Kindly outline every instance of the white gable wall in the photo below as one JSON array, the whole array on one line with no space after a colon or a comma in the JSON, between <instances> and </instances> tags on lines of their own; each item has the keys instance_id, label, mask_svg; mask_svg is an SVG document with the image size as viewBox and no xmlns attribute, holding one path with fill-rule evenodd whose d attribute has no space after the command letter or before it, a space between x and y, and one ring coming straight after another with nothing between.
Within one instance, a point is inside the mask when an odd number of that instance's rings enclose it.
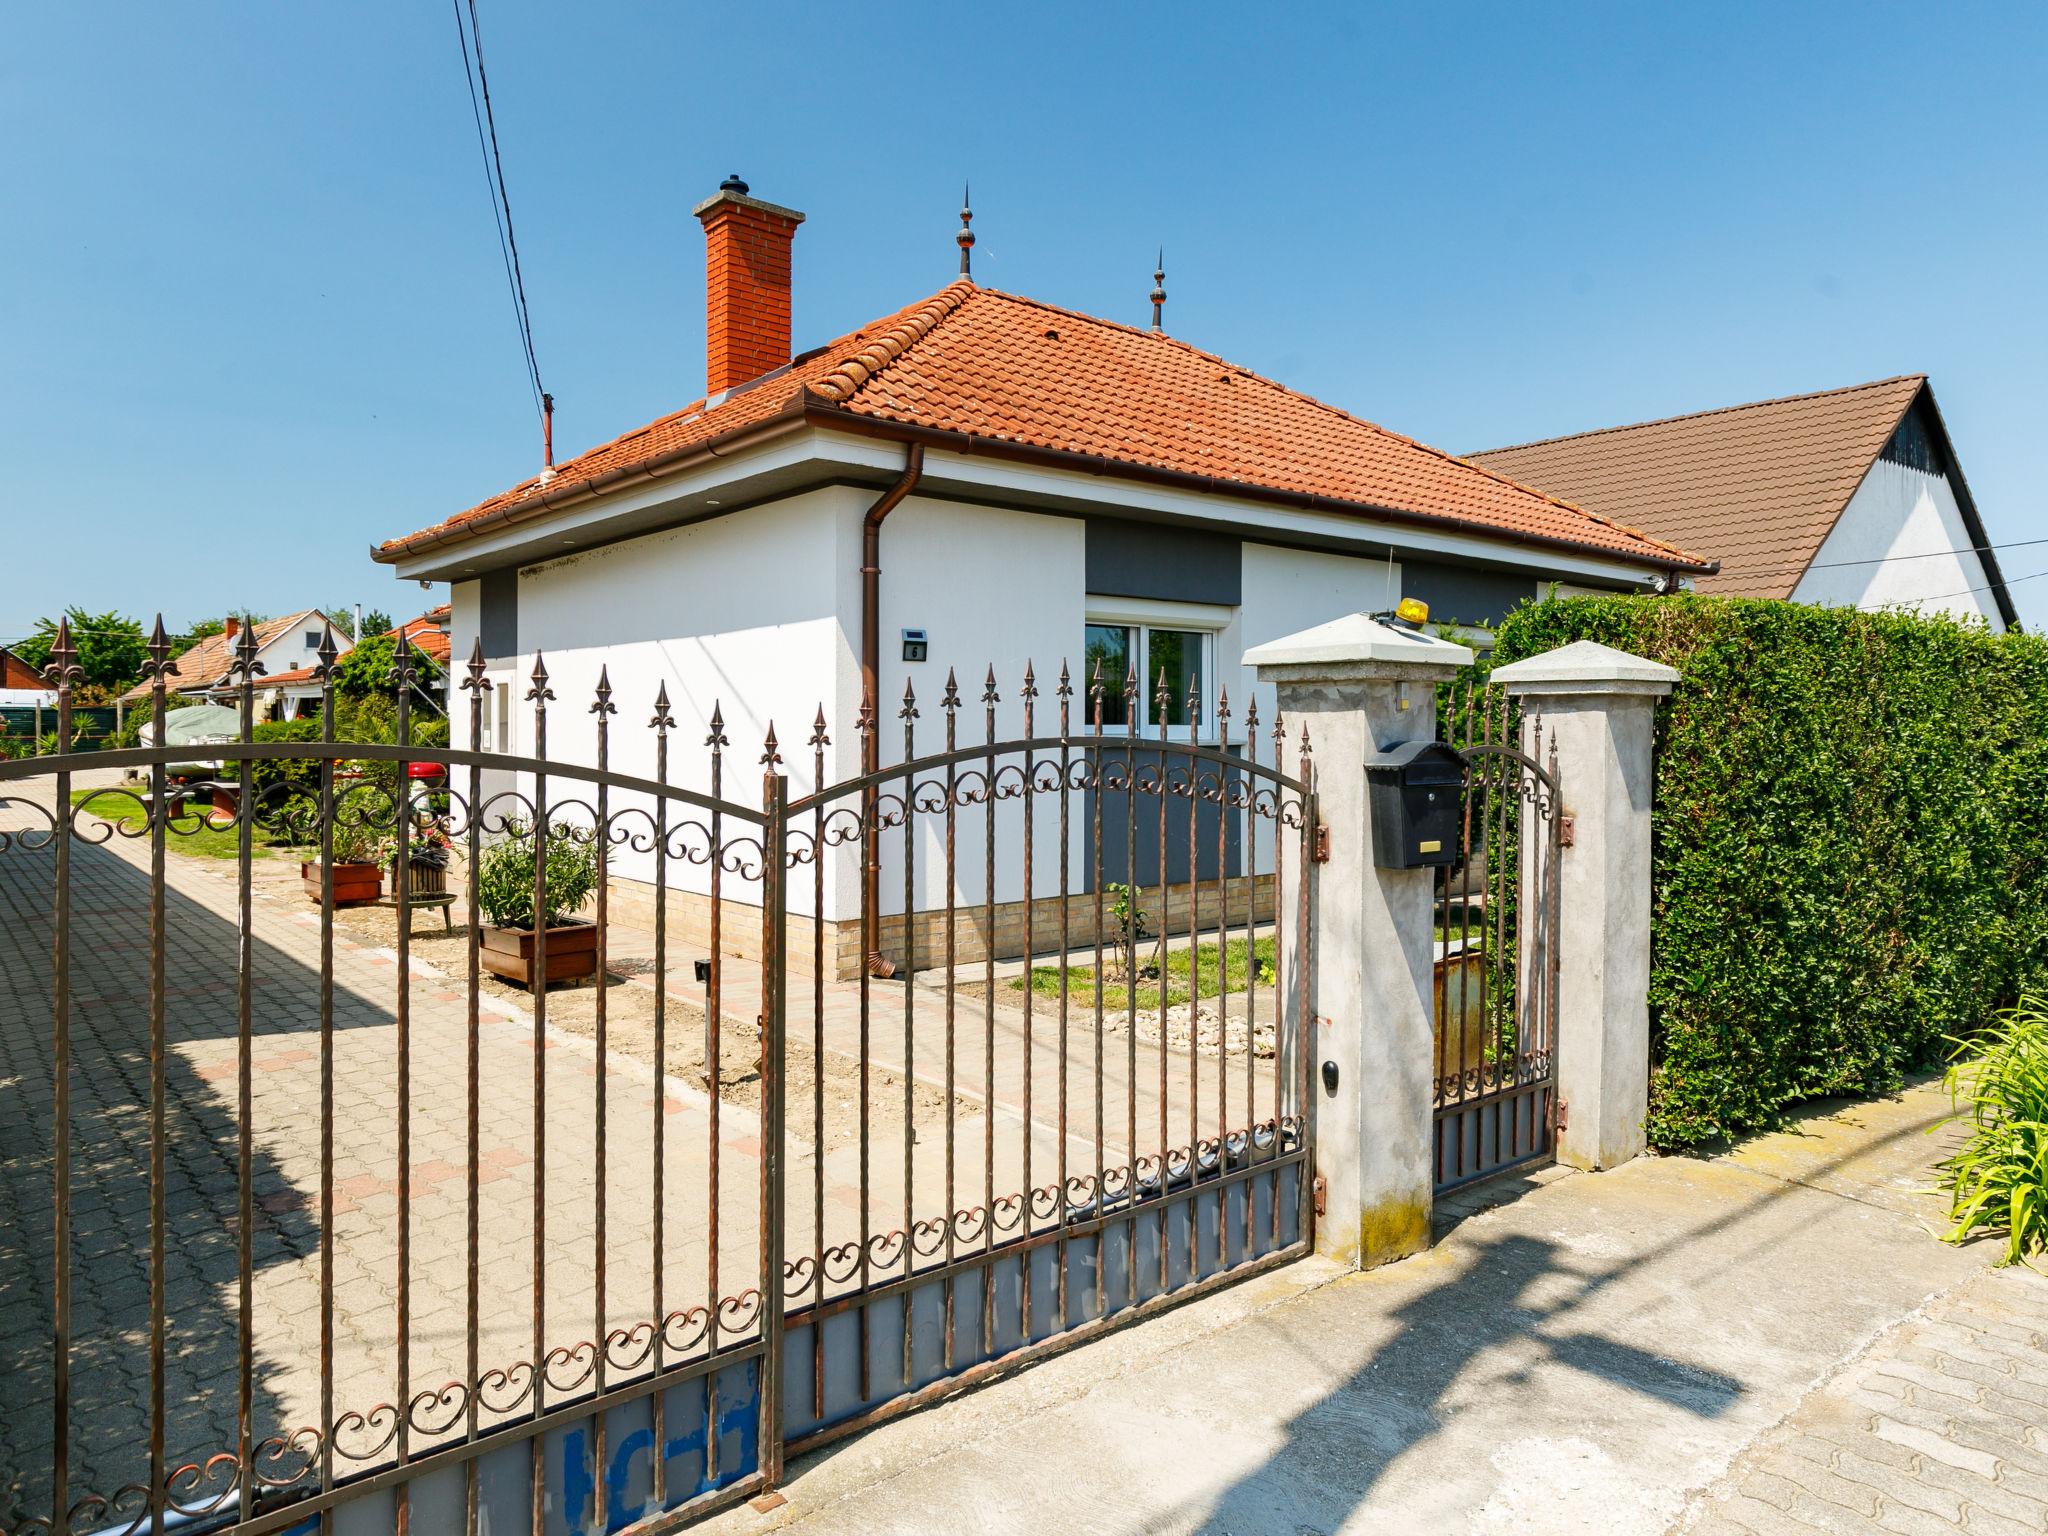
<instances>
[{"instance_id":1,"label":"white gable wall","mask_svg":"<svg viewBox=\"0 0 2048 1536\"><path fill-rule=\"evenodd\" d=\"M1994 631L2004 628L1991 592L1972 590L1989 584L1981 562L1975 554L1946 552L1964 550L1973 544L1947 478L1882 458L1874 463L1792 594L1794 601L1869 609L1900 607L1985 620Z\"/></svg>"}]
</instances>

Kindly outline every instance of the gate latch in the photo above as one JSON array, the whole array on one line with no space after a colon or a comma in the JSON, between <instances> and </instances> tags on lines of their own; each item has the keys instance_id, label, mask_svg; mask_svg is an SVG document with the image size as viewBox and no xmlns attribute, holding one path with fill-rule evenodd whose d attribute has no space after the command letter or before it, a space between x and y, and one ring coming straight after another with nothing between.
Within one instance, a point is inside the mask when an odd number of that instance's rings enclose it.
<instances>
[{"instance_id":1,"label":"gate latch","mask_svg":"<svg viewBox=\"0 0 2048 1536\"><path fill-rule=\"evenodd\" d=\"M1320 864L1329 862L1331 857L1331 832L1328 823L1318 823L1314 831L1311 849L1312 862Z\"/></svg>"},{"instance_id":2,"label":"gate latch","mask_svg":"<svg viewBox=\"0 0 2048 1536\"><path fill-rule=\"evenodd\" d=\"M1568 1125L1568 1103L1561 1098L1553 1099L1551 1113L1552 1127L1553 1131L1564 1131Z\"/></svg>"},{"instance_id":3,"label":"gate latch","mask_svg":"<svg viewBox=\"0 0 2048 1536\"><path fill-rule=\"evenodd\" d=\"M1565 811L1559 817L1559 845L1565 849L1575 845L1575 814Z\"/></svg>"},{"instance_id":4,"label":"gate latch","mask_svg":"<svg viewBox=\"0 0 2048 1536\"><path fill-rule=\"evenodd\" d=\"M1313 1179L1312 1190L1313 1208L1316 1215L1327 1215L1327 1204L1328 1190L1327 1179L1319 1174Z\"/></svg>"}]
</instances>

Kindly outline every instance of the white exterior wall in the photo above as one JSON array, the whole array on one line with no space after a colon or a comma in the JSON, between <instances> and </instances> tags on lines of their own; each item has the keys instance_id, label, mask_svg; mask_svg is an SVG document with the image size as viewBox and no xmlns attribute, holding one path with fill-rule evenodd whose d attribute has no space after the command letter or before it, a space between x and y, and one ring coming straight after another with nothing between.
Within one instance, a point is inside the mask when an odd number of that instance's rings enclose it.
<instances>
[{"instance_id":1,"label":"white exterior wall","mask_svg":"<svg viewBox=\"0 0 2048 1536\"><path fill-rule=\"evenodd\" d=\"M525 698L535 652L543 654L549 676L548 757L574 764L594 765L596 720L590 711L601 669L608 672L616 714L610 720L610 764L615 773L655 777L656 737L648 727L657 693L665 682L675 726L669 737L669 782L706 793L712 784L706 740L714 707L723 711L723 798L745 806L760 805L763 737L773 720L792 798L809 792L814 758L806 743L819 702L827 702L841 640L838 612L838 526L857 493L832 487L521 569L518 596L519 665L508 675L494 668L489 680L507 682L512 709L505 746L516 755L532 755L535 744L533 704ZM478 600L474 583L456 585L453 638L460 657L476 633ZM613 851L614 874L651 880L653 854L626 847ZM671 860L672 886L707 890L707 868ZM551 780L550 802L592 797L589 784ZM758 884L727 875L726 890L735 901L759 901ZM792 910L808 911L808 882L798 880ZM652 806L637 797L613 795L614 816L628 805ZM457 731L467 741L468 710L457 706ZM651 831L648 823L625 817L624 830ZM671 827L686 814L671 801Z\"/></svg>"},{"instance_id":2,"label":"white exterior wall","mask_svg":"<svg viewBox=\"0 0 2048 1536\"><path fill-rule=\"evenodd\" d=\"M956 718L957 741L962 747L987 740L983 691L991 664L997 680L996 740L1023 736L1022 680L1027 663L1034 667L1038 692L1034 729L1041 737L1058 734L1057 682L1063 661L1074 670L1073 722L1078 733L1088 717L1085 679L1080 676L1085 623L1086 546L1083 520L912 496L893 512L881 528L880 662L878 668L882 764L902 761L904 722L898 718L906 679L917 693L916 747L919 755L943 750L946 717L941 705L949 668L956 670L962 704ZM986 812L977 805L956 813L954 900L974 903L985 899ZM850 521L852 556L843 563L847 656L840 717L850 722L858 706L859 544L865 500ZM919 817L914 867L919 907L943 905L945 848L943 815ZM1021 801L998 803L996 901L1021 898L1023 837ZM1033 894L1047 897L1060 892L1057 805L1045 802L1033 810ZM881 896L884 913L903 910L903 847L900 833L883 838ZM1073 797L1070 848L1073 880L1080 880L1087 845L1079 795ZM930 646L925 663L903 662L901 630L926 629ZM838 916L858 915L858 875L848 860ZM998 764L1021 772L1020 757Z\"/></svg>"},{"instance_id":3,"label":"white exterior wall","mask_svg":"<svg viewBox=\"0 0 2048 1536\"><path fill-rule=\"evenodd\" d=\"M1988 579L1978 556L1965 552L1973 544L1947 478L1881 458L1874 463L1793 592L1794 601L1869 609L1903 607L1984 620L1995 632L2004 628L1991 592L1970 590L1987 586Z\"/></svg>"}]
</instances>

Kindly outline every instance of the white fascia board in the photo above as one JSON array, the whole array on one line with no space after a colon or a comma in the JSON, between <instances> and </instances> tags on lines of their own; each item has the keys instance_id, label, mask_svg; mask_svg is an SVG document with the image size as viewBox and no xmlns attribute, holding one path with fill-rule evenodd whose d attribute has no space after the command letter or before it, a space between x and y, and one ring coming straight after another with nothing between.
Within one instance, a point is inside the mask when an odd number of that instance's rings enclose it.
<instances>
[{"instance_id":1,"label":"white fascia board","mask_svg":"<svg viewBox=\"0 0 2048 1536\"><path fill-rule=\"evenodd\" d=\"M764 445L722 453L697 466L584 499L554 512L523 519L457 545L430 546L402 557L393 567L397 579L464 580L511 557L522 565L538 563L618 536L613 526L649 521L644 531L719 514L722 509L705 505L739 480L797 470L816 460L820 478L833 472L869 467L902 469L901 446L868 439L861 444L871 452L859 457L823 450L820 433L804 430L781 436ZM653 516L666 508L675 511L672 521Z\"/></svg>"},{"instance_id":2,"label":"white fascia board","mask_svg":"<svg viewBox=\"0 0 2048 1536\"><path fill-rule=\"evenodd\" d=\"M1284 543L1304 540L1455 561L1475 560L1607 583L1645 585L1664 568L1596 555L1529 548L1506 539L1421 528L1363 515L1279 507L1247 497L1162 486L1115 475L1024 464L996 457L933 448L926 451L923 493L941 497L954 490L1020 507L1057 502L1059 511L1100 509L1106 516L1146 512ZM526 565L616 536L638 522L667 525L655 515L670 507L681 521L718 512L704 503L737 480L807 469L813 477L899 475L906 459L902 443L863 434L811 428L787 434L759 448L739 448L696 467L574 503L558 512L526 519L454 546L429 547L403 557L393 567L397 578L455 580L512 559Z\"/></svg>"},{"instance_id":3,"label":"white fascia board","mask_svg":"<svg viewBox=\"0 0 2048 1536\"><path fill-rule=\"evenodd\" d=\"M1246 497L1161 486L1117 476L1023 464L999 458L932 449L926 455L923 477L928 494L945 494L936 481L948 488L968 487L980 494L1022 506L1045 498L1100 507L1106 515L1142 510L1228 529L1250 538L1267 531L1283 542L1306 537L1320 542L1394 548L1397 552L1456 561L1475 559L1610 582L1646 584L1665 568L1561 550L1532 549L1503 539L1418 528L1369 516L1278 507ZM819 434L821 448L835 455L856 445L872 448L875 442L848 434ZM884 464L900 467L902 451L886 443Z\"/></svg>"}]
</instances>

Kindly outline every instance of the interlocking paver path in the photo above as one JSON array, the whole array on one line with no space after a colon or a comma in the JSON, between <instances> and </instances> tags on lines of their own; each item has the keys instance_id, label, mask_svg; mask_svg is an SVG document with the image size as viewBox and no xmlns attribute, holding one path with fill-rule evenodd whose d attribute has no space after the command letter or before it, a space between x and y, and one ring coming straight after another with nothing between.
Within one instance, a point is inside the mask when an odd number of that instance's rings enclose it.
<instances>
[{"instance_id":1,"label":"interlocking paver path","mask_svg":"<svg viewBox=\"0 0 2048 1536\"><path fill-rule=\"evenodd\" d=\"M145 1479L148 1414L149 1027L147 843L120 841L106 847L74 845L71 904L71 1489L74 1497ZM166 889L166 1282L168 1447L173 1464L233 1449L237 1438L239 1185L235 890L232 867L171 857ZM601 1321L595 1295L595 1052L582 1041L550 1034L540 1042L547 1100L545 1342L565 1348L650 1316L652 1121L658 1111L668 1125L667 1308L708 1301L706 1221L709 1122L704 1094L617 1057L607 1063L607 1293ZM319 932L284 888L254 902L251 1079L253 1414L255 1440L320 1422L320 1165ZM54 855L17 844L0 852L0 1408L0 1517L47 1510L52 1446L53 1123L50 941ZM334 955L334 1393L338 1415L397 1399L398 1196L395 956L337 936ZM411 987L411 1391L417 1393L466 1376L466 993L459 979L416 974ZM533 1355L535 1033L529 1020L487 1000L479 1042L480 1365L509 1366ZM744 1291L758 1274L758 1119L729 1104L721 1116L720 1292ZM0 806L0 830L40 824L32 810ZM353 1431L360 1441L381 1438L375 1421Z\"/></svg>"},{"instance_id":2,"label":"interlocking paver path","mask_svg":"<svg viewBox=\"0 0 2048 1536\"><path fill-rule=\"evenodd\" d=\"M1887 1334L1808 1397L1787 1420L1745 1453L1718 1485L1697 1500L1677 1529L1705 1536L1803 1536L1810 1532L1989 1533L2005 1536L2048 1531L2048 1278L2017 1270L1977 1277Z\"/></svg>"}]
</instances>

